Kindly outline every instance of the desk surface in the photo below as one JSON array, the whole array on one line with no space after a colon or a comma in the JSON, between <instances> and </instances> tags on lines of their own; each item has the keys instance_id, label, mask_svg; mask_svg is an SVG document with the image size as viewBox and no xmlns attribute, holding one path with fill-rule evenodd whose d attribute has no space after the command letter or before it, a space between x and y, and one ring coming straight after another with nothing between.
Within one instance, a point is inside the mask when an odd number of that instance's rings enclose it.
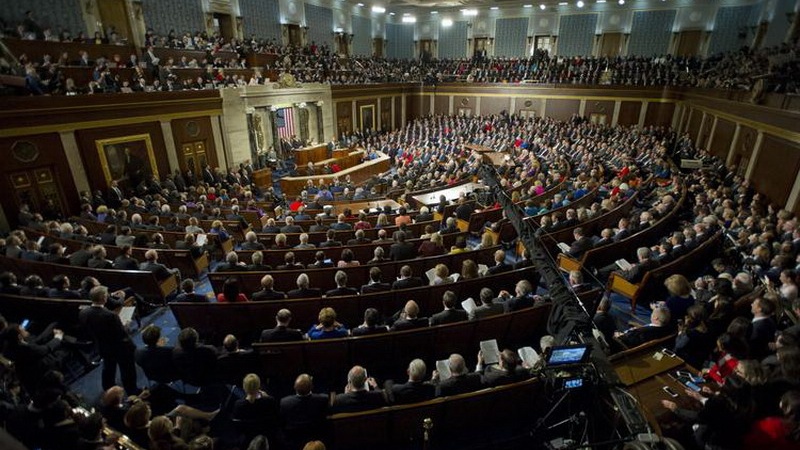
<instances>
[{"instance_id":1,"label":"desk surface","mask_svg":"<svg viewBox=\"0 0 800 450\"><path fill-rule=\"evenodd\" d=\"M437 205L440 200L440 196L444 195L449 202L458 199L462 193L471 193L475 190L481 188L486 188L486 186L480 183L471 182L464 184L440 190L418 195L411 196L412 198L422 205Z\"/></svg>"}]
</instances>

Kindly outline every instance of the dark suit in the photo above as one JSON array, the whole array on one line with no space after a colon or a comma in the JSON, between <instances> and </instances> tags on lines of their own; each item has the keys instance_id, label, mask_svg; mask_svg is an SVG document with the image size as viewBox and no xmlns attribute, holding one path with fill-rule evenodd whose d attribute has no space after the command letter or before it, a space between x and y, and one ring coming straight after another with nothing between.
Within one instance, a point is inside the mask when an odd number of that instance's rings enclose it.
<instances>
[{"instance_id":1,"label":"dark suit","mask_svg":"<svg viewBox=\"0 0 800 450\"><path fill-rule=\"evenodd\" d=\"M143 271L148 271L154 273L157 279L162 280L169 278L172 274L168 268L162 264L149 261L147 261L140 264L139 269Z\"/></svg>"},{"instance_id":2,"label":"dark suit","mask_svg":"<svg viewBox=\"0 0 800 450\"><path fill-rule=\"evenodd\" d=\"M584 253L589 250L593 247L593 243L591 239L587 237L583 236L572 243L569 250L568 254L572 257L577 259L581 258Z\"/></svg>"},{"instance_id":3,"label":"dark suit","mask_svg":"<svg viewBox=\"0 0 800 450\"><path fill-rule=\"evenodd\" d=\"M173 362L182 380L190 384L197 386L201 386L210 382L216 374L217 352L214 347L198 344L197 348L189 349L175 348L173 352Z\"/></svg>"},{"instance_id":4,"label":"dark suit","mask_svg":"<svg viewBox=\"0 0 800 450\"><path fill-rule=\"evenodd\" d=\"M79 317L82 327L89 332L97 347L98 352L103 359L102 380L102 389L108 389L115 385L116 369L119 365L123 386L126 391L133 394L137 393L135 361L134 353L135 347L118 316L104 307L94 305L80 311Z\"/></svg>"},{"instance_id":5,"label":"dark suit","mask_svg":"<svg viewBox=\"0 0 800 450\"><path fill-rule=\"evenodd\" d=\"M303 340L303 334L300 330L288 328L284 326L276 326L275 328L263 330L261 334L260 342L286 342L299 341Z\"/></svg>"},{"instance_id":6,"label":"dark suit","mask_svg":"<svg viewBox=\"0 0 800 450\"><path fill-rule=\"evenodd\" d=\"M436 396L439 397L450 396L474 391L482 389L482 384L481 375L477 373L469 373L459 376L453 376L445 380L439 382L436 386Z\"/></svg>"},{"instance_id":7,"label":"dark suit","mask_svg":"<svg viewBox=\"0 0 800 450\"><path fill-rule=\"evenodd\" d=\"M485 368L482 374L482 383L487 386L491 387L509 384L523 380L525 376L522 370L518 372L516 371L510 373L501 369L497 366L492 365Z\"/></svg>"},{"instance_id":8,"label":"dark suit","mask_svg":"<svg viewBox=\"0 0 800 450\"><path fill-rule=\"evenodd\" d=\"M507 272L512 270L513 268L512 266L507 264L504 261L503 263L497 264L493 266L489 267L487 272L490 276L491 275Z\"/></svg>"},{"instance_id":9,"label":"dark suit","mask_svg":"<svg viewBox=\"0 0 800 450\"><path fill-rule=\"evenodd\" d=\"M389 401L394 404L405 404L416 403L429 400L435 397L436 393L436 386L430 383L421 381L409 381L403 384L392 384L388 387L386 392L389 397Z\"/></svg>"},{"instance_id":10,"label":"dark suit","mask_svg":"<svg viewBox=\"0 0 800 450\"><path fill-rule=\"evenodd\" d=\"M655 326L647 325L642 327L634 328L629 330L618 338L627 348L635 347L644 343L659 339L671 334L673 330L669 327L661 326Z\"/></svg>"},{"instance_id":11,"label":"dark suit","mask_svg":"<svg viewBox=\"0 0 800 450\"><path fill-rule=\"evenodd\" d=\"M392 290L405 289L419 287L425 285L421 278L417 277L411 277L404 279L396 280L392 285Z\"/></svg>"},{"instance_id":12,"label":"dark suit","mask_svg":"<svg viewBox=\"0 0 800 450\"><path fill-rule=\"evenodd\" d=\"M631 232L627 229L622 229L618 231L617 232L612 238L615 241L619 241L625 239L631 235Z\"/></svg>"},{"instance_id":13,"label":"dark suit","mask_svg":"<svg viewBox=\"0 0 800 450\"><path fill-rule=\"evenodd\" d=\"M320 297L321 293L320 289L311 288L307 288L303 289L298 288L288 292L288 298L309 298Z\"/></svg>"},{"instance_id":14,"label":"dark suit","mask_svg":"<svg viewBox=\"0 0 800 450\"><path fill-rule=\"evenodd\" d=\"M335 398L331 410L331 414L356 412L379 408L386 405L383 391L369 391L362 390L353 392L338 394Z\"/></svg>"},{"instance_id":15,"label":"dark suit","mask_svg":"<svg viewBox=\"0 0 800 450\"><path fill-rule=\"evenodd\" d=\"M321 248L338 247L342 246L342 242L341 241L331 240L327 240L319 244L320 249Z\"/></svg>"},{"instance_id":16,"label":"dark suit","mask_svg":"<svg viewBox=\"0 0 800 450\"><path fill-rule=\"evenodd\" d=\"M649 260L644 261L634 265L630 270L621 271L619 272L621 276L631 283L635 284L641 281L645 274L650 270L654 268L658 265L655 261Z\"/></svg>"},{"instance_id":17,"label":"dark suit","mask_svg":"<svg viewBox=\"0 0 800 450\"><path fill-rule=\"evenodd\" d=\"M276 291L272 289L269 290L263 289L252 294L251 301L265 301L285 299L286 295L284 292Z\"/></svg>"},{"instance_id":18,"label":"dark suit","mask_svg":"<svg viewBox=\"0 0 800 450\"><path fill-rule=\"evenodd\" d=\"M306 396L292 395L282 398L280 402L280 416L282 420L284 434L291 448L301 448L305 443L322 437L323 431L328 410L328 396L321 394L312 394Z\"/></svg>"},{"instance_id":19,"label":"dark suit","mask_svg":"<svg viewBox=\"0 0 800 450\"><path fill-rule=\"evenodd\" d=\"M466 311L454 309L446 309L430 317L429 322L431 326L441 325L463 321L467 320L468 318Z\"/></svg>"},{"instance_id":20,"label":"dark suit","mask_svg":"<svg viewBox=\"0 0 800 450\"><path fill-rule=\"evenodd\" d=\"M365 327L361 326L351 329L351 336L365 336L369 335L385 333L389 331L387 327L382 325L374 325L376 326L371 326Z\"/></svg>"},{"instance_id":21,"label":"dark suit","mask_svg":"<svg viewBox=\"0 0 800 450\"><path fill-rule=\"evenodd\" d=\"M325 294L326 297L330 297L347 296L358 295L358 291L354 288L346 287L338 287L327 291Z\"/></svg>"},{"instance_id":22,"label":"dark suit","mask_svg":"<svg viewBox=\"0 0 800 450\"><path fill-rule=\"evenodd\" d=\"M392 289L391 285L387 283L374 283L372 284L367 284L362 286L360 290L361 294L365 294L379 292L388 291Z\"/></svg>"},{"instance_id":23,"label":"dark suit","mask_svg":"<svg viewBox=\"0 0 800 450\"><path fill-rule=\"evenodd\" d=\"M90 258L92 257L91 253L87 250L84 249L80 249L69 256L69 261L71 266L75 266L86 267ZM8 256L13 258L14 256ZM7 252L7 257L8 255L8 250Z\"/></svg>"},{"instance_id":24,"label":"dark suit","mask_svg":"<svg viewBox=\"0 0 800 450\"><path fill-rule=\"evenodd\" d=\"M396 243L391 245L389 255L389 259L396 261L406 260L415 258L417 255L417 250L413 244L408 242L401 243Z\"/></svg>"},{"instance_id":25,"label":"dark suit","mask_svg":"<svg viewBox=\"0 0 800 450\"><path fill-rule=\"evenodd\" d=\"M244 250L266 250L265 246L262 243L258 242L245 242L241 244L241 249Z\"/></svg>"},{"instance_id":26,"label":"dark suit","mask_svg":"<svg viewBox=\"0 0 800 450\"><path fill-rule=\"evenodd\" d=\"M748 343L750 347L750 356L754 359L761 360L769 354L768 343L775 341L775 334L777 330L777 326L774 318L770 316L764 319L756 320L751 323L750 330L748 337Z\"/></svg>"},{"instance_id":27,"label":"dark suit","mask_svg":"<svg viewBox=\"0 0 800 450\"><path fill-rule=\"evenodd\" d=\"M112 269L113 265L112 261L102 258L91 258L87 264L89 268L100 269Z\"/></svg>"},{"instance_id":28,"label":"dark suit","mask_svg":"<svg viewBox=\"0 0 800 450\"><path fill-rule=\"evenodd\" d=\"M209 301L209 300L206 296L192 292L190 293L182 292L175 298L175 302L186 302L205 303Z\"/></svg>"},{"instance_id":29,"label":"dark suit","mask_svg":"<svg viewBox=\"0 0 800 450\"><path fill-rule=\"evenodd\" d=\"M135 354L135 361L143 370L148 379L162 383L168 383L177 379L178 377L173 361L173 347L144 347L136 349Z\"/></svg>"},{"instance_id":30,"label":"dark suit","mask_svg":"<svg viewBox=\"0 0 800 450\"><path fill-rule=\"evenodd\" d=\"M416 318L414 319L402 319L398 320L392 325L391 330L394 331L401 331L419 328L427 327L429 324L429 318Z\"/></svg>"},{"instance_id":31,"label":"dark suit","mask_svg":"<svg viewBox=\"0 0 800 450\"><path fill-rule=\"evenodd\" d=\"M128 257L124 255L121 255L114 259L113 266L114 269L123 270L139 270L139 263L134 258Z\"/></svg>"},{"instance_id":32,"label":"dark suit","mask_svg":"<svg viewBox=\"0 0 800 450\"><path fill-rule=\"evenodd\" d=\"M485 317L489 317L502 314L504 313L504 306L499 303L495 303L487 305L482 304L477 307L470 318L470 320L480 319Z\"/></svg>"},{"instance_id":33,"label":"dark suit","mask_svg":"<svg viewBox=\"0 0 800 450\"><path fill-rule=\"evenodd\" d=\"M530 296L514 297L502 302L505 312L512 312L526 308L534 306L534 301L533 297L529 295Z\"/></svg>"}]
</instances>

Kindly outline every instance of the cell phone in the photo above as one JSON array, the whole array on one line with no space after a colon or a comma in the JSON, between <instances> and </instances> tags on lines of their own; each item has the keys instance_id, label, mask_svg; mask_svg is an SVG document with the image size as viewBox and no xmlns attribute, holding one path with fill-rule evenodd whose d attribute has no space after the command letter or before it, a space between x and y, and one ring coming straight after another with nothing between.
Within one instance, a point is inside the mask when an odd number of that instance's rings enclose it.
<instances>
[{"instance_id":1,"label":"cell phone","mask_svg":"<svg viewBox=\"0 0 800 450\"><path fill-rule=\"evenodd\" d=\"M690 372L686 371L677 371L676 373L679 377L683 377L694 383L702 383L705 381L702 377L694 375Z\"/></svg>"},{"instance_id":2,"label":"cell phone","mask_svg":"<svg viewBox=\"0 0 800 450\"><path fill-rule=\"evenodd\" d=\"M698 385L691 381L688 381L684 383L688 388L695 392L700 392L701 388Z\"/></svg>"},{"instance_id":3,"label":"cell phone","mask_svg":"<svg viewBox=\"0 0 800 450\"><path fill-rule=\"evenodd\" d=\"M20 326L23 330L27 330L29 325L30 325L30 321L29 319L25 319L21 322Z\"/></svg>"},{"instance_id":4,"label":"cell phone","mask_svg":"<svg viewBox=\"0 0 800 450\"><path fill-rule=\"evenodd\" d=\"M676 355L674 352L668 349L665 348L661 350L662 353L666 355L671 357L675 357Z\"/></svg>"},{"instance_id":5,"label":"cell phone","mask_svg":"<svg viewBox=\"0 0 800 450\"><path fill-rule=\"evenodd\" d=\"M678 393L677 393L669 387L668 386L664 386L662 389L664 392L672 398L676 398L679 396Z\"/></svg>"}]
</instances>

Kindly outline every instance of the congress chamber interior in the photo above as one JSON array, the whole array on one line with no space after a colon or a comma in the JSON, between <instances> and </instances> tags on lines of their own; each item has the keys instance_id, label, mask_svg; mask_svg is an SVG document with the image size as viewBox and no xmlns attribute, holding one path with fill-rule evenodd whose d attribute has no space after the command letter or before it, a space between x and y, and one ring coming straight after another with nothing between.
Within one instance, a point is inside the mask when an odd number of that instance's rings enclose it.
<instances>
[{"instance_id":1,"label":"congress chamber interior","mask_svg":"<svg viewBox=\"0 0 800 450\"><path fill-rule=\"evenodd\" d=\"M800 450L800 0L42 0L0 1L0 214L0 447L11 450L372 450L585 449Z\"/></svg>"}]
</instances>

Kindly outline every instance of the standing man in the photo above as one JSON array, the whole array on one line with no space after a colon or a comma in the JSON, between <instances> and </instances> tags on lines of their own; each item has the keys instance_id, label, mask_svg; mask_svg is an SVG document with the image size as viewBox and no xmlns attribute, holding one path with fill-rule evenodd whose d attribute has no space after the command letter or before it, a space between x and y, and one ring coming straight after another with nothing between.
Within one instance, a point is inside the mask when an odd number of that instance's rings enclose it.
<instances>
[{"instance_id":1,"label":"standing man","mask_svg":"<svg viewBox=\"0 0 800 450\"><path fill-rule=\"evenodd\" d=\"M104 286L96 286L90 290L89 296L92 303L91 307L81 310L79 316L81 325L91 334L100 355L103 359L102 378L102 384L104 391L115 385L116 369L119 365L123 386L128 394L135 394L139 392L136 382L135 355L135 346L122 323L120 317L105 307L108 297L108 288Z\"/></svg>"}]
</instances>

